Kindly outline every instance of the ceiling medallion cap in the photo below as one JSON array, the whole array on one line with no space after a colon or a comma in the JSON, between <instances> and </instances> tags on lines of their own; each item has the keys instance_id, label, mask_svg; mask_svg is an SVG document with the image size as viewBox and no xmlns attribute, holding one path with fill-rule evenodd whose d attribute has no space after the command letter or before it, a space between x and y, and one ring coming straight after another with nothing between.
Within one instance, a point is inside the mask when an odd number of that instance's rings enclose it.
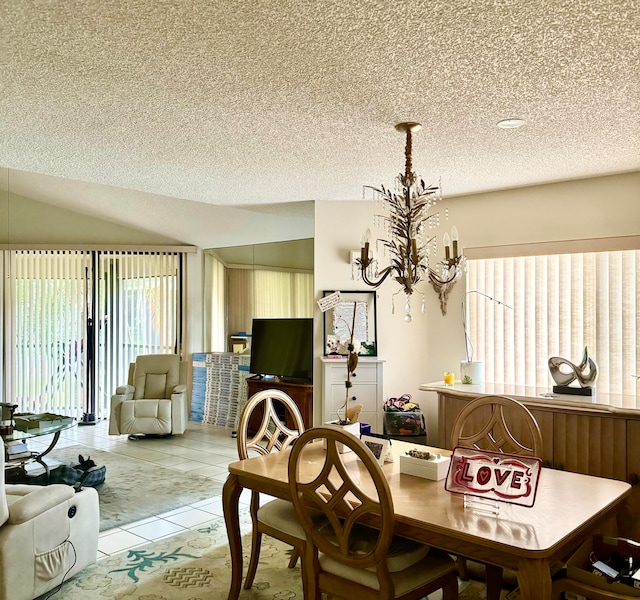
<instances>
[{"instance_id":1,"label":"ceiling medallion cap","mask_svg":"<svg viewBox=\"0 0 640 600\"><path fill-rule=\"evenodd\" d=\"M403 132L412 131L410 132L415 132L419 131L422 127L421 123L413 122L403 122L395 125L396 130Z\"/></svg>"},{"instance_id":2,"label":"ceiling medallion cap","mask_svg":"<svg viewBox=\"0 0 640 600\"><path fill-rule=\"evenodd\" d=\"M508 118L500 121L496 124L499 128L508 129L515 129L523 126L526 122L523 118Z\"/></svg>"}]
</instances>

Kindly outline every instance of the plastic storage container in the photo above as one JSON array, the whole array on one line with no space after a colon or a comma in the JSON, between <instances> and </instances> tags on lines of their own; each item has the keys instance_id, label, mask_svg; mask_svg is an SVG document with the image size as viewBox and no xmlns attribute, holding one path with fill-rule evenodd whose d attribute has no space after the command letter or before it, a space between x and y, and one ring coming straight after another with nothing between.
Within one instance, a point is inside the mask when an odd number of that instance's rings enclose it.
<instances>
[{"instance_id":1,"label":"plastic storage container","mask_svg":"<svg viewBox=\"0 0 640 600\"><path fill-rule=\"evenodd\" d=\"M405 435L410 436L425 435L426 431L423 413L419 411L408 412L396 411L384 411L384 430L387 435Z\"/></svg>"}]
</instances>

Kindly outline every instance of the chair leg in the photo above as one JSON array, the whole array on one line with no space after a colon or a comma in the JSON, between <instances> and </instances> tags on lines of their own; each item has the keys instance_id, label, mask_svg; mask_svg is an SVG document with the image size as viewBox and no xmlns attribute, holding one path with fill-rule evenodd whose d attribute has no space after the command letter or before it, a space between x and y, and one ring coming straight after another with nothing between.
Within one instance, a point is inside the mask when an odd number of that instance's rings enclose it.
<instances>
[{"instance_id":1,"label":"chair leg","mask_svg":"<svg viewBox=\"0 0 640 600\"><path fill-rule=\"evenodd\" d=\"M244 589L251 589L257 569L259 559L261 544L261 540L262 534L258 531L255 528L252 535L251 552L246 579L245 577Z\"/></svg>"},{"instance_id":2,"label":"chair leg","mask_svg":"<svg viewBox=\"0 0 640 600\"><path fill-rule=\"evenodd\" d=\"M467 561L465 557L457 556L455 559L456 566L459 576L461 580L465 581L469 580L469 574L467 566Z\"/></svg>"},{"instance_id":3,"label":"chair leg","mask_svg":"<svg viewBox=\"0 0 640 600\"><path fill-rule=\"evenodd\" d=\"M293 568L296 566L299 556L300 558L300 553L297 547L294 546L292 552L290 560L288 566L289 568Z\"/></svg>"},{"instance_id":4,"label":"chair leg","mask_svg":"<svg viewBox=\"0 0 640 600\"><path fill-rule=\"evenodd\" d=\"M503 568L492 565L486 565L486 585L487 589L486 596L486 600L500 600L503 575Z\"/></svg>"},{"instance_id":5,"label":"chair leg","mask_svg":"<svg viewBox=\"0 0 640 600\"><path fill-rule=\"evenodd\" d=\"M456 576L454 574L444 585L442 589L443 595L443 600L458 600L458 581Z\"/></svg>"}]
</instances>

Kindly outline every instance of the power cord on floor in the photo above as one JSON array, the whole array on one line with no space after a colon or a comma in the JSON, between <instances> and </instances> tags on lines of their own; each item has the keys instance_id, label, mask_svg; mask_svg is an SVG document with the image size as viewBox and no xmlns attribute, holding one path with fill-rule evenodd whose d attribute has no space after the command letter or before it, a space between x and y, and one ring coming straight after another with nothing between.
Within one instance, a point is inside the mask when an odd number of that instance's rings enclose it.
<instances>
[{"instance_id":1,"label":"power cord on floor","mask_svg":"<svg viewBox=\"0 0 640 600\"><path fill-rule=\"evenodd\" d=\"M51 598L61 590L63 585L65 582L67 577L76 564L77 562L77 553L75 547L71 541L68 539L66 540L73 550L74 557L71 565L64 575L61 581L56 588L51 591L46 597L45 600L49 600Z\"/></svg>"}]
</instances>

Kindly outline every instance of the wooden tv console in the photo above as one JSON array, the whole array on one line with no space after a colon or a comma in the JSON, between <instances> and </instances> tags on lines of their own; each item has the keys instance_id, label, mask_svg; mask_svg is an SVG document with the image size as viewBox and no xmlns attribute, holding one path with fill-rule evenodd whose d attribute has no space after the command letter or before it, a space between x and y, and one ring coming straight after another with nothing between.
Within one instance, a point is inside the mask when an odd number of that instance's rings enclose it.
<instances>
[{"instance_id":1,"label":"wooden tv console","mask_svg":"<svg viewBox=\"0 0 640 600\"><path fill-rule=\"evenodd\" d=\"M272 378L268 379L263 379L258 376L254 376L247 379L247 389L249 398L254 394L260 391L268 389L277 389L289 395L298 407L301 413L306 430L313 426L313 384L282 382ZM253 417L249 423L249 432L256 431L260 421L261 414L252 415L259 421L253 426Z\"/></svg>"},{"instance_id":2,"label":"wooden tv console","mask_svg":"<svg viewBox=\"0 0 640 600\"><path fill-rule=\"evenodd\" d=\"M524 403L538 421L543 440L543 460L545 465L558 469L626 481L635 486L626 508L628 514L619 519L619 534L640 541L640 440L640 400L633 397L597 394L592 398L583 396L547 394L551 391L521 386L499 384L463 385L445 386L442 382L421 385L419 390L437 393L438 400L438 432L439 446L451 449L451 430L457 416L467 402L479 396L490 394L508 396Z\"/></svg>"}]
</instances>

